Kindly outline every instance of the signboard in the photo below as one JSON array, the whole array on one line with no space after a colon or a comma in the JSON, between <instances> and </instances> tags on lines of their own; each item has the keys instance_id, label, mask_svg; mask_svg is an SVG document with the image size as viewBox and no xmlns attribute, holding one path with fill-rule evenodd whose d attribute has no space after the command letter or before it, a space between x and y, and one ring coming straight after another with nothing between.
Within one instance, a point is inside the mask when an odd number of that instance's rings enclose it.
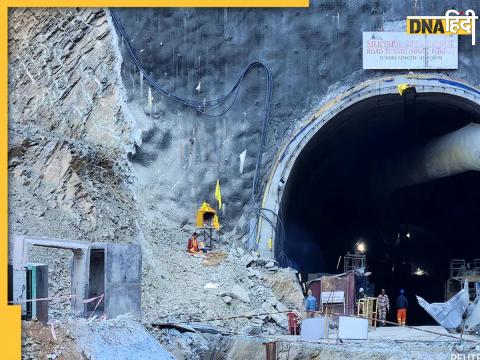
<instances>
[{"instance_id":1,"label":"signboard","mask_svg":"<svg viewBox=\"0 0 480 360\"><path fill-rule=\"evenodd\" d=\"M321 302L322 304L333 303L343 303L344 301L344 291L329 291L325 292L321 292Z\"/></svg>"},{"instance_id":2,"label":"signboard","mask_svg":"<svg viewBox=\"0 0 480 360\"><path fill-rule=\"evenodd\" d=\"M458 69L458 35L410 35L404 32L363 32L363 69Z\"/></svg>"}]
</instances>

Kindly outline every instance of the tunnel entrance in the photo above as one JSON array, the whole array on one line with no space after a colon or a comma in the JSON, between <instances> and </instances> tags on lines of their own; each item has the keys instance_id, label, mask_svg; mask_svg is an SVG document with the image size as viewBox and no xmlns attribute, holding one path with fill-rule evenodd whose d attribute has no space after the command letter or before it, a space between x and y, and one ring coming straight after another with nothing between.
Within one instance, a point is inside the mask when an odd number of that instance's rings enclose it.
<instances>
[{"instance_id":1,"label":"tunnel entrance","mask_svg":"<svg viewBox=\"0 0 480 360\"><path fill-rule=\"evenodd\" d=\"M480 257L480 195L477 189L480 182L480 172L468 171L419 183L395 185L397 174L392 178L390 171L404 154L410 153L439 137L480 121L480 106L459 96L442 93L425 92L401 97L398 93L373 96L354 104L339 112L317 131L300 152L286 180L278 211L283 223L284 233L281 240L277 237L274 252L283 265L290 265L305 275L309 273L342 273L343 266L338 267L339 257L353 251L358 241L365 244L370 281L375 284L375 296L384 287L393 304L401 288L405 289L411 305L408 322L413 325L435 323L418 305L414 295L418 294L430 302L444 301L446 282L449 276L449 262L455 258L471 260ZM392 310L387 320L395 321Z\"/></svg>"}]
</instances>

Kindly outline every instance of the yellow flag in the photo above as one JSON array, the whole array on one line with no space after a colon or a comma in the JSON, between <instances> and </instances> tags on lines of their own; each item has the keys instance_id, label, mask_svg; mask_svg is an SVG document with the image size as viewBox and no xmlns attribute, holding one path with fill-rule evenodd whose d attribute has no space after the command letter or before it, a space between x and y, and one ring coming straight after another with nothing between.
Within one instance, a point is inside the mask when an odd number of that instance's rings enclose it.
<instances>
[{"instance_id":1,"label":"yellow flag","mask_svg":"<svg viewBox=\"0 0 480 360\"><path fill-rule=\"evenodd\" d=\"M218 202L218 208L221 209L222 209L222 200L220 186L219 180L217 180L215 192L215 198Z\"/></svg>"},{"instance_id":2,"label":"yellow flag","mask_svg":"<svg viewBox=\"0 0 480 360\"><path fill-rule=\"evenodd\" d=\"M220 224L218 218L218 216L216 215L214 215L213 222L213 227L217 230L221 229L220 228Z\"/></svg>"}]
</instances>

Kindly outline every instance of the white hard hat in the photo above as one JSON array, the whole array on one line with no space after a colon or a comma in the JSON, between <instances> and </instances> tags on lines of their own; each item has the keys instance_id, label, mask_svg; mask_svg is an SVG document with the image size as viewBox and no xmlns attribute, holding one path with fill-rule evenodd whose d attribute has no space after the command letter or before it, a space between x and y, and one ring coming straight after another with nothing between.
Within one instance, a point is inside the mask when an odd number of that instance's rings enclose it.
<instances>
[{"instance_id":1,"label":"white hard hat","mask_svg":"<svg viewBox=\"0 0 480 360\"><path fill-rule=\"evenodd\" d=\"M364 292L364 290L365 289L361 288L360 287L359 292Z\"/></svg>"}]
</instances>

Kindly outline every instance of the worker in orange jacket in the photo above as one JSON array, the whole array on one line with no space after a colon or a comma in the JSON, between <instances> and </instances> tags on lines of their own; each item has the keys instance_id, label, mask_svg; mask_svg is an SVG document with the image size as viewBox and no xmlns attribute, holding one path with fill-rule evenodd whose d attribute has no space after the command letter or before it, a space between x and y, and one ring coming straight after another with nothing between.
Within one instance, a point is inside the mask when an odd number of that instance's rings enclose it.
<instances>
[{"instance_id":1,"label":"worker in orange jacket","mask_svg":"<svg viewBox=\"0 0 480 360\"><path fill-rule=\"evenodd\" d=\"M198 234L195 232L194 232L188 241L187 250L190 253L196 253L199 251L198 240Z\"/></svg>"}]
</instances>

